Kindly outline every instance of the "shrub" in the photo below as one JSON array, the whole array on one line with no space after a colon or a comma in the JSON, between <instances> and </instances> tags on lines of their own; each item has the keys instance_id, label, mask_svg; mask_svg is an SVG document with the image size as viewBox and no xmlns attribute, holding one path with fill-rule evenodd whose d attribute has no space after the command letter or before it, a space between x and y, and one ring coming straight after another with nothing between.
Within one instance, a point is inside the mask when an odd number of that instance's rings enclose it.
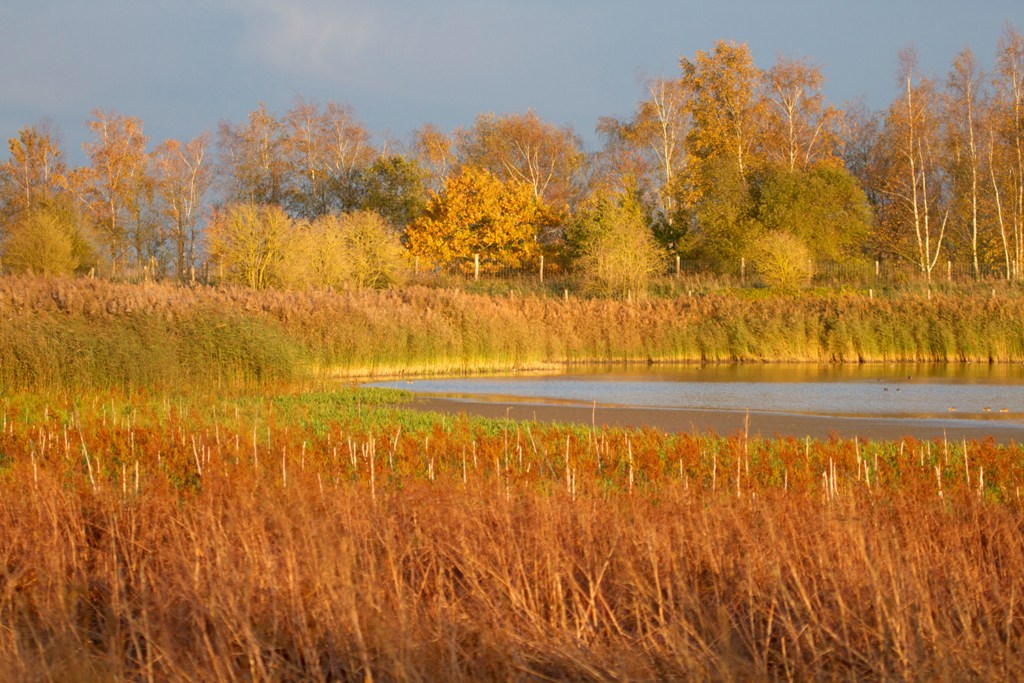
<instances>
[{"instance_id":1,"label":"shrub","mask_svg":"<svg viewBox=\"0 0 1024 683\"><path fill-rule=\"evenodd\" d=\"M794 289L808 285L811 277L809 261L809 250L800 238L784 231L771 231L756 241L753 250L753 267L766 286L782 289Z\"/></svg>"},{"instance_id":2,"label":"shrub","mask_svg":"<svg viewBox=\"0 0 1024 683\"><path fill-rule=\"evenodd\" d=\"M211 219L208 229L208 241L210 254L221 269L222 279L227 282L246 284L255 289L264 289L274 283L279 274L280 265L284 257L293 233L291 220L280 206L271 205L237 204L229 206Z\"/></svg>"},{"instance_id":3,"label":"shrub","mask_svg":"<svg viewBox=\"0 0 1024 683\"><path fill-rule=\"evenodd\" d=\"M49 275L69 275L89 262L89 249L76 216L73 212L62 210L58 207L44 206L24 212L9 223L1 246L4 266L12 271Z\"/></svg>"}]
</instances>

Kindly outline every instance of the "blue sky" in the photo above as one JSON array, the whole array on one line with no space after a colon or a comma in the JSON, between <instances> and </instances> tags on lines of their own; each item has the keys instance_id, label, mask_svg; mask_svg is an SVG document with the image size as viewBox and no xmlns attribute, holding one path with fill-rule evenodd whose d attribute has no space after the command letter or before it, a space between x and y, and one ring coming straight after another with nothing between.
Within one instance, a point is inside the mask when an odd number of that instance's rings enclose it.
<instances>
[{"instance_id":1,"label":"blue sky","mask_svg":"<svg viewBox=\"0 0 1024 683\"><path fill-rule=\"evenodd\" d=\"M768 68L778 55L809 58L824 69L828 100L837 104L863 96L871 108L883 108L895 94L896 51L913 42L925 73L943 77L954 54L969 44L985 68L991 66L996 43L1007 19L1024 32L1024 7L1019 0L952 1L866 0L839 3L809 0L721 0L716 2L576 0L385 0L356 2L348 0L13 0L0 7L0 131L5 139L44 116L58 125L73 162L80 162L85 120L94 107L141 117L153 145L168 137L187 139L226 120L238 122L261 101L280 114L299 97L322 103L331 100L351 105L357 116L379 137L405 138L417 126L430 121L447 130L471 124L478 112L534 112L559 125L570 124L590 143L599 116L629 116L641 94L640 76L677 73L679 56L709 49L721 38L748 43L759 67Z\"/></svg>"}]
</instances>

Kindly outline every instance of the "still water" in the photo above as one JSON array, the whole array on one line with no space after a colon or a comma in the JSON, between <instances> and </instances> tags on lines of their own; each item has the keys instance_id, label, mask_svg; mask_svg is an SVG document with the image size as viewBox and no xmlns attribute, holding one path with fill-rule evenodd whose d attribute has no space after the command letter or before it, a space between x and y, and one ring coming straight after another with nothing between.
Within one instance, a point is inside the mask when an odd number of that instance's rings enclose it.
<instances>
[{"instance_id":1,"label":"still water","mask_svg":"<svg viewBox=\"0 0 1024 683\"><path fill-rule=\"evenodd\" d=\"M736 365L613 366L571 370L560 374L408 380L376 383L372 385L407 389L420 394L481 401L505 400L668 409L777 413L822 416L933 419L1024 424L1024 365L946 364L870 364L866 365L752 364Z\"/></svg>"}]
</instances>

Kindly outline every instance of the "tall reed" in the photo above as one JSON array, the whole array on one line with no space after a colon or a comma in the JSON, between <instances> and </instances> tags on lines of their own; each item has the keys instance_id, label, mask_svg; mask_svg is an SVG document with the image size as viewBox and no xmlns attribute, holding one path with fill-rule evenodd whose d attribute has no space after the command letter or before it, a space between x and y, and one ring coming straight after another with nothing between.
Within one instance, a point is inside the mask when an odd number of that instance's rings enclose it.
<instances>
[{"instance_id":1,"label":"tall reed","mask_svg":"<svg viewBox=\"0 0 1024 683\"><path fill-rule=\"evenodd\" d=\"M386 408L392 394L335 398L313 395L208 403L158 396L128 400L115 394L49 400L13 396L0 405L0 624L0 675L6 680L303 680L900 678L909 680L1016 679L1024 675L1024 632L1017 602L1024 585L1024 545L1018 484L1024 476L1020 445L763 441L739 435L715 437L440 418L417 424Z\"/></svg>"},{"instance_id":2,"label":"tall reed","mask_svg":"<svg viewBox=\"0 0 1024 683\"><path fill-rule=\"evenodd\" d=\"M764 293L721 293L628 301L510 295L502 297L417 287L377 292L256 292L249 290L0 277L0 380L8 388L60 384L66 386L185 386L194 382L258 383L326 374L356 375L515 369L579 362L732 362L755 361L866 362L883 361L1024 362L1024 298L972 293L874 298L857 293L809 293L799 296Z\"/></svg>"}]
</instances>

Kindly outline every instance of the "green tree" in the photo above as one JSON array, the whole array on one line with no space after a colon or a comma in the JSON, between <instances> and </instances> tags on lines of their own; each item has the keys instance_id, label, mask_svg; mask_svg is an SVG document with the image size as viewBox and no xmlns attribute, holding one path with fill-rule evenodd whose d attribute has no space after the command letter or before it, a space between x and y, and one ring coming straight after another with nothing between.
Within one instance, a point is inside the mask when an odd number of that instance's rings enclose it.
<instances>
[{"instance_id":1,"label":"green tree","mask_svg":"<svg viewBox=\"0 0 1024 683\"><path fill-rule=\"evenodd\" d=\"M756 218L756 203L750 186L745 177L739 174L734 161L727 158L721 158L704 164L702 173L712 190L701 195L694 208L695 229L689 242L689 251L700 258L710 261L722 272L736 272L740 270L741 259L747 256L751 246L760 234L761 228Z\"/></svg>"},{"instance_id":2,"label":"green tree","mask_svg":"<svg viewBox=\"0 0 1024 683\"><path fill-rule=\"evenodd\" d=\"M416 161L401 155L389 155L378 159L361 173L359 184L361 197L359 203L361 209L376 212L395 230L402 230L425 210L427 197L424 181L424 173Z\"/></svg>"},{"instance_id":3,"label":"green tree","mask_svg":"<svg viewBox=\"0 0 1024 683\"><path fill-rule=\"evenodd\" d=\"M566 241L574 258L576 271L585 287L595 293L608 296L620 296L631 292L639 295L646 291L651 279L665 269L665 257L645 219L642 207L636 196L626 193L614 194L599 191L583 205L566 228Z\"/></svg>"},{"instance_id":4,"label":"green tree","mask_svg":"<svg viewBox=\"0 0 1024 683\"><path fill-rule=\"evenodd\" d=\"M872 212L866 196L858 181L844 167L820 166L807 171L790 171L783 167L775 167L766 171L759 187L755 217L767 231L790 233L797 237L813 258L823 260L843 260L861 258L873 224Z\"/></svg>"}]
</instances>

